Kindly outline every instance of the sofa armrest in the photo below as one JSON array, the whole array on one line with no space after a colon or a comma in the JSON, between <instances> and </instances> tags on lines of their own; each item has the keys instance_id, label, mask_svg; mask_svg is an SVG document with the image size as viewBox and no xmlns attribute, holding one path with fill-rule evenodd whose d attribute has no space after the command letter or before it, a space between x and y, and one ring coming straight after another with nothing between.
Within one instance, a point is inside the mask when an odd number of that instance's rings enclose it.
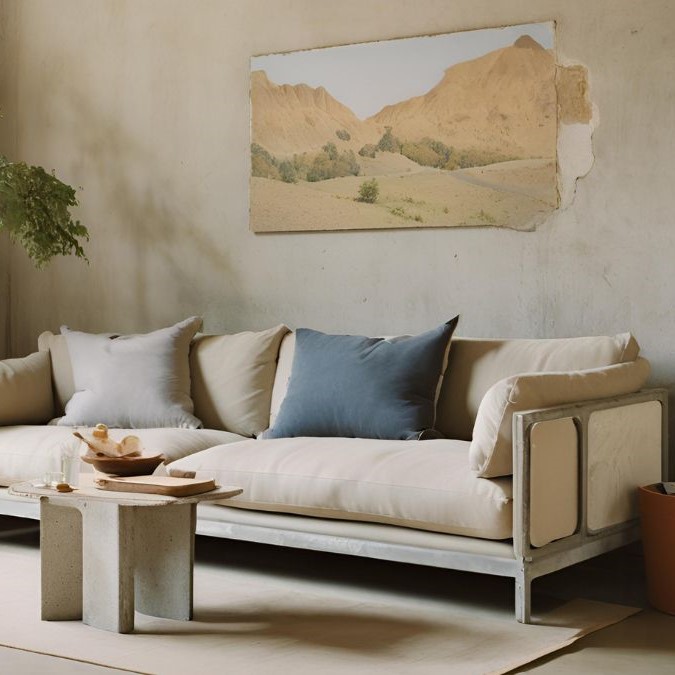
<instances>
[{"instance_id":1,"label":"sofa armrest","mask_svg":"<svg viewBox=\"0 0 675 675\"><path fill-rule=\"evenodd\" d=\"M24 358L17 358L0 361L0 426L20 424L42 424L48 422L53 416L54 406L51 379L51 365L49 352L36 352Z\"/></svg>"},{"instance_id":2,"label":"sofa armrest","mask_svg":"<svg viewBox=\"0 0 675 675\"><path fill-rule=\"evenodd\" d=\"M594 538L626 530L637 519L636 486L653 482L669 475L667 444L667 390L654 389L621 396L552 408L520 412L513 415L514 507L514 548L517 556L528 559L582 544L590 544Z\"/></svg>"},{"instance_id":3,"label":"sofa armrest","mask_svg":"<svg viewBox=\"0 0 675 675\"><path fill-rule=\"evenodd\" d=\"M593 369L570 371L521 373L496 382L486 393L481 402L475 424L469 454L471 468L481 477L495 477L513 474L513 435L512 422L514 414L528 410L573 405L578 403L621 396L637 392L643 388L649 377L650 363L642 357L632 361Z\"/></svg>"}]
</instances>

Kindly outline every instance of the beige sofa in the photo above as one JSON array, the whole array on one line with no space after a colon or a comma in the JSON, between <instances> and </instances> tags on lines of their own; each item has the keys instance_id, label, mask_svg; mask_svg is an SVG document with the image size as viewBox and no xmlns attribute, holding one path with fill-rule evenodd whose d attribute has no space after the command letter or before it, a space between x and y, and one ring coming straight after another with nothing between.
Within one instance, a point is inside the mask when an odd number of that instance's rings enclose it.
<instances>
[{"instance_id":1,"label":"beige sofa","mask_svg":"<svg viewBox=\"0 0 675 675\"><path fill-rule=\"evenodd\" d=\"M635 487L658 480L666 469L666 392L642 390L650 371L631 335L547 340L503 340L454 338L438 401L436 427L447 438L439 440L406 441L342 438L296 438L265 440L250 437L275 421L285 394L293 360L294 334L279 326L271 331L219 338L199 336L192 344L190 359L195 415L209 424L209 429L112 430L111 435L138 434L147 450L164 452L171 470L190 471L244 487L243 495L221 504L199 506L198 533L202 534L509 576L516 580L516 617L526 623L530 617L530 584L534 578L628 543L637 537ZM65 338L46 333L39 338L40 351L22 360L7 360L0 365L0 486L40 476L55 460L55 449L71 438L71 428L46 424L51 417L60 415L74 388ZM0 494L0 513L39 518L37 504ZM33 402L31 424L17 424L12 402L28 398ZM239 381L232 373L245 372L245 388L232 397Z\"/></svg>"}]
</instances>

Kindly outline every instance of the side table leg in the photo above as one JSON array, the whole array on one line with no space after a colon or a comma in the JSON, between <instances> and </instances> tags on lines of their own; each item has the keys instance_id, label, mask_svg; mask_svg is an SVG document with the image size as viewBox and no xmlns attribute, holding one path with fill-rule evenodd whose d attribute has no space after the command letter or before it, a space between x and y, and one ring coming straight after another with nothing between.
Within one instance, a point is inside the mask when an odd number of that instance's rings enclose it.
<instances>
[{"instance_id":1,"label":"side table leg","mask_svg":"<svg viewBox=\"0 0 675 675\"><path fill-rule=\"evenodd\" d=\"M77 508L50 504L46 499L42 499L40 503L41 595L41 618L48 621L75 620L82 619L82 516Z\"/></svg>"},{"instance_id":2,"label":"side table leg","mask_svg":"<svg viewBox=\"0 0 675 675\"><path fill-rule=\"evenodd\" d=\"M181 620L191 620L193 611L193 585L194 543L196 519L196 504L182 504L139 509L137 514L136 545L135 602L137 611L151 616Z\"/></svg>"},{"instance_id":3,"label":"side table leg","mask_svg":"<svg viewBox=\"0 0 675 675\"><path fill-rule=\"evenodd\" d=\"M101 629L122 633L132 632L134 625L134 524L136 506L122 506L109 502L90 501L82 504L83 530L83 558L84 564L83 585L84 623Z\"/></svg>"}]
</instances>

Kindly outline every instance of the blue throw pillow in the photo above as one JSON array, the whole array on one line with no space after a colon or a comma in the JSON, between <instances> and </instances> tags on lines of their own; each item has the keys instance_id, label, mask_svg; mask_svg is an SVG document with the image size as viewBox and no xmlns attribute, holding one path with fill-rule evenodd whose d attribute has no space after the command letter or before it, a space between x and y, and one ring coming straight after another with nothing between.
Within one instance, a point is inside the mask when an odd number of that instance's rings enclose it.
<instances>
[{"instance_id":1,"label":"blue throw pillow","mask_svg":"<svg viewBox=\"0 0 675 675\"><path fill-rule=\"evenodd\" d=\"M347 437L404 440L433 436L438 386L446 364L450 340L458 321L456 317L439 327L417 336L405 336L388 339L346 335L331 335L308 329L297 329L295 352L287 393L273 427L264 434L263 438L280 438L306 436L323 437Z\"/></svg>"}]
</instances>

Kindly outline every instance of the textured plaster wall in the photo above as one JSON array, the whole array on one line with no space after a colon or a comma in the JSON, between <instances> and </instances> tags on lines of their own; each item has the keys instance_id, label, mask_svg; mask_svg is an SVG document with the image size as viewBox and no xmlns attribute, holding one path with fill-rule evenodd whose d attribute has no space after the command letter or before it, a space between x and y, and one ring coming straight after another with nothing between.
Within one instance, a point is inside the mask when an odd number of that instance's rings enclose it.
<instances>
[{"instance_id":1,"label":"textured plaster wall","mask_svg":"<svg viewBox=\"0 0 675 675\"><path fill-rule=\"evenodd\" d=\"M15 26L14 21L15 9L5 0L0 0L0 111L4 117L0 121L0 154L7 156L13 155L16 133L16 126L11 120L15 118L13 106L16 99L13 77L15 73L13 62L14 45L13 38ZM10 291L9 278L10 254L9 243L7 235L0 234L0 360L9 354L10 327L9 316Z\"/></svg>"},{"instance_id":2,"label":"textured plaster wall","mask_svg":"<svg viewBox=\"0 0 675 675\"><path fill-rule=\"evenodd\" d=\"M9 297L10 293L8 267L9 269L9 256L8 243L3 236L0 240L0 359L5 358L9 353Z\"/></svg>"},{"instance_id":3,"label":"textured plaster wall","mask_svg":"<svg viewBox=\"0 0 675 675\"><path fill-rule=\"evenodd\" d=\"M0 239L0 359L5 358L9 352L8 346L9 338L9 322L8 318L9 310L9 293L10 295L8 270L9 264L9 254L7 242L4 237Z\"/></svg>"},{"instance_id":4,"label":"textured plaster wall","mask_svg":"<svg viewBox=\"0 0 675 675\"><path fill-rule=\"evenodd\" d=\"M490 336L566 336L634 331L653 366L653 384L675 382L673 287L675 251L673 184L675 35L675 4L665 0L565 0L335 0L203 0L187 3L182 0L4 0L18 13L15 49L8 65L16 79L16 149L23 159L55 169L71 183L82 186L80 217L91 229L90 267L70 259L58 261L45 273L34 272L21 251L11 249L12 353L30 352L40 331L65 323L88 330L136 331L158 327L193 313L204 314L208 331L259 329L281 321L331 331L386 333L423 330L461 312L460 334ZM249 56L255 54L550 19L556 19L559 61L586 65L598 117L593 139L594 167L579 183L572 203L533 232L481 229L253 235L247 228Z\"/></svg>"}]
</instances>

